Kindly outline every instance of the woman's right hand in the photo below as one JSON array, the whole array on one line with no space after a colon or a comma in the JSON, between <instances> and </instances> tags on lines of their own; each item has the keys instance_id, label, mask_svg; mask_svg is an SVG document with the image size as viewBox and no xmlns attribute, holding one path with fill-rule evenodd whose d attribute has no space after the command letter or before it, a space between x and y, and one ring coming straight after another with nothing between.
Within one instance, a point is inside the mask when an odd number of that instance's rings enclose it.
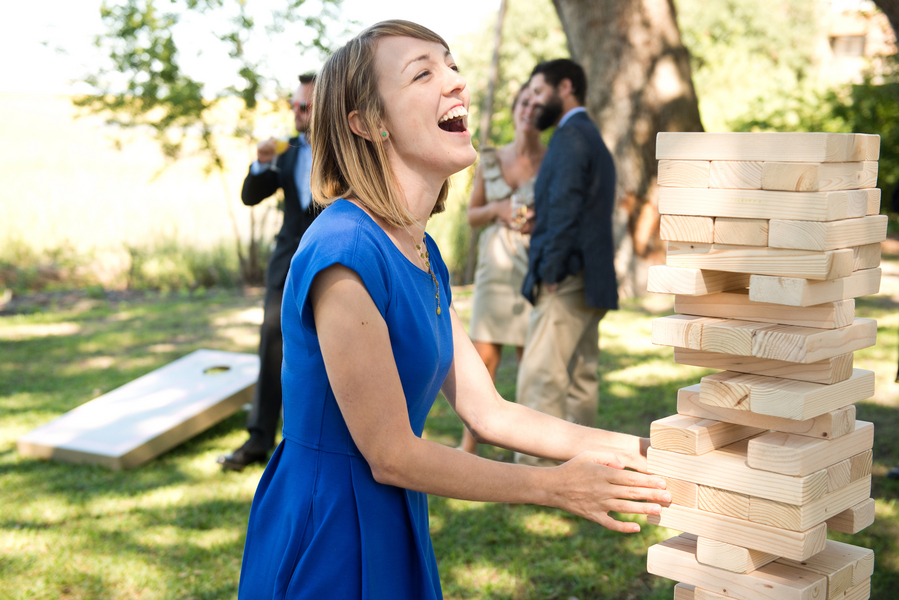
<instances>
[{"instance_id":1,"label":"woman's right hand","mask_svg":"<svg viewBox=\"0 0 899 600\"><path fill-rule=\"evenodd\" d=\"M553 481L559 483L549 490L553 497L550 505L555 506L573 514L592 520L611 530L624 533L635 533L641 531L638 523L618 521L610 516L609 512L636 514L659 514L661 508L660 503L671 503L671 494L665 490L666 482L662 477L625 470L624 465L614 454L602 452L584 452L554 469L557 478Z\"/></svg>"}]
</instances>

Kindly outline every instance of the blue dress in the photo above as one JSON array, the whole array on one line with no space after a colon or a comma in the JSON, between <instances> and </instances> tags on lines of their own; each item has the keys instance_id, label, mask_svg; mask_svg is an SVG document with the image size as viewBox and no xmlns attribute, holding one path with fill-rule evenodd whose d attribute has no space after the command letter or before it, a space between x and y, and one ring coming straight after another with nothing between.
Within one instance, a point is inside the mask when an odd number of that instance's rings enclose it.
<instances>
[{"instance_id":1,"label":"blue dress","mask_svg":"<svg viewBox=\"0 0 899 600\"><path fill-rule=\"evenodd\" d=\"M284 292L282 318L284 349L282 372L284 418L283 439L271 458L257 488L251 510L239 584L239 599L363 599L367 600L440 599L442 595L429 532L427 494L375 482L369 466L353 442L326 376L308 293L316 273L338 263L354 270L360 277L388 327L391 345L406 399L412 431L421 437L426 417L448 373L453 357L448 272L432 239L426 237L431 266L440 283L441 315L436 314L435 286L430 275L410 262L367 214L353 203L340 199L324 210L308 229L292 261ZM360 360L367 349L359 347Z\"/></svg>"}]
</instances>

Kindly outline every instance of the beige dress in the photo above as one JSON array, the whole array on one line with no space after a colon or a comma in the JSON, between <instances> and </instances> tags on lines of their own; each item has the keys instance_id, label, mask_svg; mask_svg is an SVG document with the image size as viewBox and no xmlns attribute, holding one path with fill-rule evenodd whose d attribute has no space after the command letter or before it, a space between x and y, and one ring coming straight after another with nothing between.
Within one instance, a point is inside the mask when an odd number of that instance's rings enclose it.
<instances>
[{"instance_id":1,"label":"beige dress","mask_svg":"<svg viewBox=\"0 0 899 600\"><path fill-rule=\"evenodd\" d=\"M524 346L532 305L520 294L528 264L529 235L520 233L497 223L492 223L483 230L479 239L479 249L469 333L472 341L519 346ZM480 159L487 203L504 200L516 193L529 205L533 205L534 185L535 177L513 191L503 178L495 148L489 147L481 152Z\"/></svg>"}]
</instances>

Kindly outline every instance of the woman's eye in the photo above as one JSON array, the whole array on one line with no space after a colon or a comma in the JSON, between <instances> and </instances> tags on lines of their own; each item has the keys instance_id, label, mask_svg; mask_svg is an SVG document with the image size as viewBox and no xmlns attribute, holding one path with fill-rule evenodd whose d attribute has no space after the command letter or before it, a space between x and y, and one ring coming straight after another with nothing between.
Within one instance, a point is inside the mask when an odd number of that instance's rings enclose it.
<instances>
[{"instance_id":1,"label":"woman's eye","mask_svg":"<svg viewBox=\"0 0 899 600\"><path fill-rule=\"evenodd\" d=\"M430 74L430 73L431 72L426 70L418 74L413 80L413 81L417 81L421 79L422 79Z\"/></svg>"}]
</instances>

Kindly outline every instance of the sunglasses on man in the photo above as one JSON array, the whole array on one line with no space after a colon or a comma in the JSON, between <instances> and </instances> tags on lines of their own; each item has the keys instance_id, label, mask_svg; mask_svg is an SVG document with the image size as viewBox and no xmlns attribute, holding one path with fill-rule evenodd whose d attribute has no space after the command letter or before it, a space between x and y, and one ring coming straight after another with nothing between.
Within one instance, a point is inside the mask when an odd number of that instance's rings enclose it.
<instances>
[{"instance_id":1,"label":"sunglasses on man","mask_svg":"<svg viewBox=\"0 0 899 600\"><path fill-rule=\"evenodd\" d=\"M312 104L305 101L298 101L291 99L289 102L292 108L297 109L301 112L305 113L312 108Z\"/></svg>"}]
</instances>

